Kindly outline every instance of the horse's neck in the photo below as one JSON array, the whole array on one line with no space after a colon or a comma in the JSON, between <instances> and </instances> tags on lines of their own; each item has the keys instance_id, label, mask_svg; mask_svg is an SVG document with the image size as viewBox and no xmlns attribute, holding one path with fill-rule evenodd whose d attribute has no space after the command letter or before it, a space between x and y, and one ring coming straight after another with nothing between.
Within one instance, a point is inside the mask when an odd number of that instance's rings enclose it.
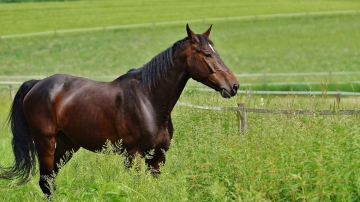
<instances>
[{"instance_id":1,"label":"horse's neck","mask_svg":"<svg viewBox=\"0 0 360 202\"><path fill-rule=\"evenodd\" d=\"M176 67L172 67L170 71L168 71L166 77L160 81L157 87L153 88L149 93L153 100L155 105L157 105L166 111L170 113L173 108L178 100L186 84L190 77L189 76L183 67L179 66L174 66Z\"/></svg>"}]
</instances>

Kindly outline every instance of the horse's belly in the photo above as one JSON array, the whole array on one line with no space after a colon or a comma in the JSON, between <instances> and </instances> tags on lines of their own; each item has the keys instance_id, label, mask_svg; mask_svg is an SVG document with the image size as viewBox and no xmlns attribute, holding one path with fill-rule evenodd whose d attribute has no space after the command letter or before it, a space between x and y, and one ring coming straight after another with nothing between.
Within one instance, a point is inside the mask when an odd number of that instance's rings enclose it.
<instances>
[{"instance_id":1,"label":"horse's belly","mask_svg":"<svg viewBox=\"0 0 360 202\"><path fill-rule=\"evenodd\" d=\"M97 120L95 116L88 117L85 113L82 117L78 117L74 119L59 124L59 130L63 131L67 137L80 146L88 150L93 151L97 151L101 150L107 141L114 143L116 143L120 141L119 135L117 134L116 130L112 121L104 119L99 119Z\"/></svg>"}]
</instances>

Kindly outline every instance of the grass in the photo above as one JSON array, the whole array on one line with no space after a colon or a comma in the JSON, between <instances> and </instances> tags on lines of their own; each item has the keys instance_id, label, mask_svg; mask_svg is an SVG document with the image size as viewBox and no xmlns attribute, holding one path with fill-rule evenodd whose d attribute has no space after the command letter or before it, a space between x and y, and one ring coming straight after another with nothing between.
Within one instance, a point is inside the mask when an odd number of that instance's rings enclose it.
<instances>
[{"instance_id":1,"label":"grass","mask_svg":"<svg viewBox=\"0 0 360 202\"><path fill-rule=\"evenodd\" d=\"M304 12L319 11L339 10L360 9L360 3L355 0L306 0L298 1L276 0L236 1L234 0L225 2L212 0L190 1L161 1L155 0L147 1L143 0L139 1L117 1L113 0L91 1L83 1L31 3L1 4L0 11L0 36L5 35L58 30L67 29L97 27L128 24L133 24L157 22L183 20L237 16L280 13Z\"/></svg>"},{"instance_id":2,"label":"grass","mask_svg":"<svg viewBox=\"0 0 360 202\"><path fill-rule=\"evenodd\" d=\"M140 171L133 169L126 171L123 166L123 157L103 154L97 154L81 149L61 171L57 179L57 192L54 196L54 201L360 201L359 159L360 131L358 116L309 116L258 114L248 113L248 130L244 138L239 137L237 115L232 111L207 111L180 106L176 106L172 114L175 130L174 136L162 174L158 179L152 178L144 169L144 162L140 162ZM264 20L215 22L211 36L218 51L227 65L236 73L304 72L325 71L357 71L360 64L359 55L359 34L360 16L337 15L333 16L304 17ZM186 36L184 25L118 30L114 31L59 35L55 37L37 37L0 40L0 71L2 75L50 75L56 73L68 73L86 77L124 74L130 68L139 67L177 40ZM168 2L149 1L145 2L115 1L100 1L87 1L51 3L0 4L1 35L40 31L144 22L228 16L327 10L359 9L359 1L293 1L277 0L273 1L230 2L230 6L224 2L183 2L176 6ZM338 105L333 96L267 96L240 94L232 99L221 99L219 94L191 91L185 91L179 100L188 103L209 106L233 106L242 101L248 107L278 109L309 109L313 110L346 109L359 109L359 99L344 97ZM44 201L38 182L39 173L28 183L19 187L12 181L0 180L0 195L2 201ZM11 166L13 161L10 132L3 128L0 132L0 166ZM10 105L10 98L8 90L0 89L0 125L4 125ZM291 81L309 81L326 82L328 77L286 78L269 78L268 82ZM333 81L359 81L358 75L347 75L340 77L333 77ZM207 29L209 25L195 24L191 28L198 33ZM242 78L239 83L262 82L261 78ZM352 88L349 83L342 87L357 92L357 87ZM188 86L204 86L191 81ZM323 86L318 87L323 91L331 89ZM261 96L264 100L264 106L260 102ZM316 88L307 84L306 88Z\"/></svg>"},{"instance_id":3,"label":"grass","mask_svg":"<svg viewBox=\"0 0 360 202\"><path fill-rule=\"evenodd\" d=\"M207 111L179 106L175 106L173 113L175 132L171 147L167 155L167 162L162 169L163 173L158 179L154 179L144 169L143 161L140 171L133 169L126 171L123 166L123 157L88 152L82 149L74 157L61 171L57 179L57 192L54 196L54 201L197 201L304 201L356 201L360 199L359 157L360 129L357 116L311 116L260 114L248 113L248 130L245 137L240 138L236 116L233 111ZM265 98L264 108L283 109L327 109L328 105L333 99L319 96L307 98L307 103L295 96L288 96L281 98ZM28 184L18 187L4 180L0 180L0 193L4 201L20 201L24 199L32 201L43 201L41 192L37 184L38 176L35 176ZM217 94L191 92L183 94L179 100L196 104L217 105L226 101L224 105L232 105L237 102L245 102L248 107L259 107L259 97L242 95L230 100L224 100ZM0 149L5 157L0 159L0 165L9 165L13 162L8 132L0 131ZM347 108L359 108L359 103L347 103ZM9 99L3 99L7 107ZM1 111L6 111L5 107L1 107Z\"/></svg>"}]
</instances>

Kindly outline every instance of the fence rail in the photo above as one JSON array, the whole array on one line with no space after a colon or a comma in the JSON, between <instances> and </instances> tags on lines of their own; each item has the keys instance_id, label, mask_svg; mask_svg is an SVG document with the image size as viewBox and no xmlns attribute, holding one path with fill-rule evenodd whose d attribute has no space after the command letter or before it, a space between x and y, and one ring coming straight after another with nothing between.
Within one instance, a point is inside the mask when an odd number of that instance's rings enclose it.
<instances>
[{"instance_id":1,"label":"fence rail","mask_svg":"<svg viewBox=\"0 0 360 202\"><path fill-rule=\"evenodd\" d=\"M252 108L248 108L245 107L239 111L242 111L251 113L272 114L277 114L298 115L353 115L360 114L360 110L319 110L315 111L311 110L304 110L282 109L272 109ZM213 107L209 106L205 106L195 105L178 101L177 105L181 106L185 106L193 108L208 110L217 111L236 111L240 109L238 108L246 105L240 103L238 106L226 107L221 107L217 106Z\"/></svg>"},{"instance_id":2,"label":"fence rail","mask_svg":"<svg viewBox=\"0 0 360 202\"><path fill-rule=\"evenodd\" d=\"M40 32L19 34L9 35L0 36L0 39L17 38L22 37L26 37L46 35L54 35L66 33L83 32L98 31L102 31L118 29L123 29L143 27L154 27L158 25L177 25L189 23L201 23L221 21L238 20L249 20L253 19L256 20L261 19L276 18L293 17L297 17L306 16L304 17L323 15L348 14L358 15L358 10L339 10L337 11L330 11L308 12L289 13L277 14L264 14L244 16L239 16L216 18L207 18L199 19L185 20L162 22L155 22L135 24L121 25L110 26L106 26L87 28L82 28L63 30L55 30Z\"/></svg>"}]
</instances>

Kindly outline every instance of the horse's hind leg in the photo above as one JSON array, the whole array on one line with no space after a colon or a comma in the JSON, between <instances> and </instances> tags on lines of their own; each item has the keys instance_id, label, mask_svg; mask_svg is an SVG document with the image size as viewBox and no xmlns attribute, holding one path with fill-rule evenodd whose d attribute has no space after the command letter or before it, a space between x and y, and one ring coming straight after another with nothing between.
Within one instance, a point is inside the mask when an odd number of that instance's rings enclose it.
<instances>
[{"instance_id":1,"label":"horse's hind leg","mask_svg":"<svg viewBox=\"0 0 360 202\"><path fill-rule=\"evenodd\" d=\"M39 183L40 187L45 195L50 196L52 191L55 187L54 180L55 180L54 169L54 159L56 140L56 136L57 130L51 115L45 115L48 113L40 110L46 110L46 107L28 107L24 109L25 113L29 128L31 132L34 143L37 151L39 164L40 174L40 178ZM36 108L38 111L31 111Z\"/></svg>"},{"instance_id":2,"label":"horse's hind leg","mask_svg":"<svg viewBox=\"0 0 360 202\"><path fill-rule=\"evenodd\" d=\"M53 189L55 189L54 181L55 177L53 174L54 168L54 162L55 144L56 140L55 139L55 134L51 136L45 136L33 135L33 139L38 153L38 158L40 169L40 177L39 184L44 194L50 196ZM32 133L35 134L42 134L40 133Z\"/></svg>"},{"instance_id":3,"label":"horse's hind leg","mask_svg":"<svg viewBox=\"0 0 360 202\"><path fill-rule=\"evenodd\" d=\"M66 136L62 131L58 131L57 135L56 136L56 146L54 160L54 170L55 174L58 174L60 168L63 166L72 158L73 154L79 150L80 146L75 143Z\"/></svg>"},{"instance_id":4,"label":"horse's hind leg","mask_svg":"<svg viewBox=\"0 0 360 202\"><path fill-rule=\"evenodd\" d=\"M44 194L50 196L52 192L56 190L55 183L55 178L60 168L61 160L63 160L62 165L68 162L72 156L72 152L76 152L79 148L79 146L73 142L68 138L65 135L61 130L54 135L50 136L48 134L47 138L36 136L33 137L38 153L38 157L40 168L40 177L39 184ZM65 152L69 152L69 156L67 158L63 156L67 153ZM38 132L34 134L39 134Z\"/></svg>"}]
</instances>

